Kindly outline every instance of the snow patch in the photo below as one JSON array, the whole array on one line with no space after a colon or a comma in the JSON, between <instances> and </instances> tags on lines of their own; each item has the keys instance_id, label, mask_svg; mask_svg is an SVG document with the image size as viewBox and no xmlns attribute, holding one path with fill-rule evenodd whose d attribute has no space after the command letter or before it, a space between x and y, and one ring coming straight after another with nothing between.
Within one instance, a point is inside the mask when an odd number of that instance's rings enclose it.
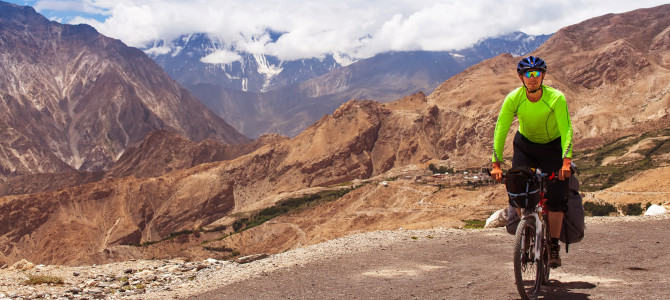
<instances>
[{"instance_id":1,"label":"snow patch","mask_svg":"<svg viewBox=\"0 0 670 300\"><path fill-rule=\"evenodd\" d=\"M333 55L333 59L340 65L344 67L352 64L356 62L358 60L357 59L349 57L347 54L337 52L332 54Z\"/></svg>"},{"instance_id":2,"label":"snow patch","mask_svg":"<svg viewBox=\"0 0 670 300\"><path fill-rule=\"evenodd\" d=\"M253 55L258 65L258 72L261 74L265 75L268 80L275 76L279 74L284 69L280 66L282 65L275 66L269 63L265 55L259 54L255 54Z\"/></svg>"},{"instance_id":3,"label":"snow patch","mask_svg":"<svg viewBox=\"0 0 670 300\"><path fill-rule=\"evenodd\" d=\"M280 64L276 66L271 64L270 63L265 55L259 54L253 54L255 60L256 60L258 67L258 73L265 76L265 81L261 90L261 91L265 91L268 86L270 85L272 78L281 73L283 69Z\"/></svg>"}]
</instances>

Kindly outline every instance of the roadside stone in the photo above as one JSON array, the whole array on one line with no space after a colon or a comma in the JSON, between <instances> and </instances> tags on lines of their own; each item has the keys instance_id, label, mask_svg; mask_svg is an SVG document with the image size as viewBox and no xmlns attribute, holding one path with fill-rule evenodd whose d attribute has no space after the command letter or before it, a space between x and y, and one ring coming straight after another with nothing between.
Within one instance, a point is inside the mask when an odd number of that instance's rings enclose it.
<instances>
[{"instance_id":1,"label":"roadside stone","mask_svg":"<svg viewBox=\"0 0 670 300\"><path fill-rule=\"evenodd\" d=\"M484 228L492 228L501 227L506 225L508 216L507 209L508 208L503 208L493 213L486 221Z\"/></svg>"},{"instance_id":2,"label":"roadside stone","mask_svg":"<svg viewBox=\"0 0 670 300\"><path fill-rule=\"evenodd\" d=\"M92 289L88 289L84 291L87 294L96 295L94 294L99 294L103 293L103 290L98 288L90 288Z\"/></svg>"},{"instance_id":3,"label":"roadside stone","mask_svg":"<svg viewBox=\"0 0 670 300\"><path fill-rule=\"evenodd\" d=\"M15 270L29 270L35 267L36 266L32 263L24 259L22 259L11 266L10 269Z\"/></svg>"},{"instance_id":4,"label":"roadside stone","mask_svg":"<svg viewBox=\"0 0 670 300\"><path fill-rule=\"evenodd\" d=\"M649 216L660 215L667 213L667 209L664 207L659 205L653 204L648 208L644 214L645 216Z\"/></svg>"},{"instance_id":5,"label":"roadside stone","mask_svg":"<svg viewBox=\"0 0 670 300\"><path fill-rule=\"evenodd\" d=\"M263 254L258 254L250 255L238 258L235 261L240 264L244 264L269 257L269 255L265 253L261 253Z\"/></svg>"}]
</instances>

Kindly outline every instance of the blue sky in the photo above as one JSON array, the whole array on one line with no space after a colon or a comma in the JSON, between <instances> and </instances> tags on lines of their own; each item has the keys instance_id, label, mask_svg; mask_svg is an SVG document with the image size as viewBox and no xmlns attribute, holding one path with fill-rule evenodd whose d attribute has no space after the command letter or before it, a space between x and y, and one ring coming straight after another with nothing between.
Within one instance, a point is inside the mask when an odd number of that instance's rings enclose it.
<instances>
[{"instance_id":1,"label":"blue sky","mask_svg":"<svg viewBox=\"0 0 670 300\"><path fill-rule=\"evenodd\" d=\"M286 60L314 57L333 53L355 58L366 58L381 52L418 50L441 51L465 48L482 39L516 31L539 35L552 33L563 27L609 13L618 13L665 4L668 0L547 0L539 1L517 0L472 0L468 1L444 0L255 0L10 0L15 4L31 6L51 20L70 24L86 23L108 36L119 39L131 46L148 47L155 40L172 40L184 34L201 32L220 39L229 46L218 53L220 58L235 57L235 51L274 55ZM272 39L270 31L283 33L279 39Z\"/></svg>"}]
</instances>

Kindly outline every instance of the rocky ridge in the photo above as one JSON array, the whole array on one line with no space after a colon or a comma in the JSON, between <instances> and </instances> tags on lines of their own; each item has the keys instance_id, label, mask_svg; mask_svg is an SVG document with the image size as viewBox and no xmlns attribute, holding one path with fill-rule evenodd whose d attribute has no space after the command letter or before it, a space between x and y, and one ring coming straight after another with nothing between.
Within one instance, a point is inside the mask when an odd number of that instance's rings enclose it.
<instances>
[{"instance_id":1,"label":"rocky ridge","mask_svg":"<svg viewBox=\"0 0 670 300\"><path fill-rule=\"evenodd\" d=\"M0 1L0 78L1 120L0 182L9 176L74 171L105 171L128 147L137 145L150 132L157 129L172 130L196 142L209 138L228 144L246 143L250 141L210 111L187 91L174 81L157 65L138 49L128 47L120 41L103 36L88 25L65 25L49 21L30 7L22 7Z\"/></svg>"}]
</instances>

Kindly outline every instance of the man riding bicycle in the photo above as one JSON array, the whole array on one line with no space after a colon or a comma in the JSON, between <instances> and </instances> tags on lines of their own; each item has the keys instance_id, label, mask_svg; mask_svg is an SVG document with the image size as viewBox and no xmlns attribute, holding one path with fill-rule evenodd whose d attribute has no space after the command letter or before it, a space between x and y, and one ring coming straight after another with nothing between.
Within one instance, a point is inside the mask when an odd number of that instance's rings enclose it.
<instances>
[{"instance_id":1,"label":"man riding bicycle","mask_svg":"<svg viewBox=\"0 0 670 300\"><path fill-rule=\"evenodd\" d=\"M523 167L539 168L546 172L558 172L558 181L547 184L547 204L551 243L549 267L555 268L561 266L559 240L564 213L567 209L568 184L571 173L572 141L573 131L566 100L562 92L542 84L547 68L546 63L539 57L529 56L518 63L517 72L523 86L516 89L507 95L503 103L494 132L493 155L492 159L493 165L491 175L495 180L502 181L502 171L500 167L503 157L503 150L508 132L515 115L519 118L519 129L513 140L513 151L512 168Z\"/></svg>"}]
</instances>

